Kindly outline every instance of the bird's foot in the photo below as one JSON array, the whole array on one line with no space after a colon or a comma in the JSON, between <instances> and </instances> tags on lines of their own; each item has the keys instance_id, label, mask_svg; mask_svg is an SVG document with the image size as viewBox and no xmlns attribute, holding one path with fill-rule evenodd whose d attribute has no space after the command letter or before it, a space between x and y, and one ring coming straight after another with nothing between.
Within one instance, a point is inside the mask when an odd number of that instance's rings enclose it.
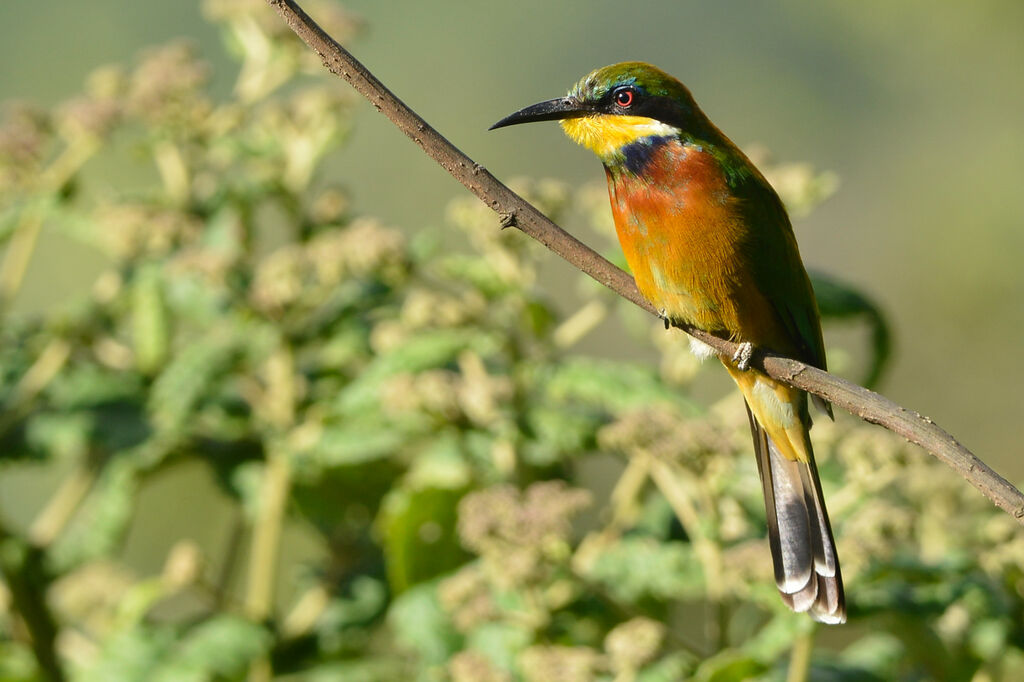
<instances>
[{"instance_id":1,"label":"bird's foot","mask_svg":"<svg viewBox=\"0 0 1024 682\"><path fill-rule=\"evenodd\" d=\"M754 346L750 341L741 343L732 357L732 361L740 371L748 371L754 350Z\"/></svg>"},{"instance_id":2,"label":"bird's foot","mask_svg":"<svg viewBox=\"0 0 1024 682\"><path fill-rule=\"evenodd\" d=\"M658 312L658 316L663 320L666 330L670 329L670 320L666 310L667 309L663 308Z\"/></svg>"}]
</instances>

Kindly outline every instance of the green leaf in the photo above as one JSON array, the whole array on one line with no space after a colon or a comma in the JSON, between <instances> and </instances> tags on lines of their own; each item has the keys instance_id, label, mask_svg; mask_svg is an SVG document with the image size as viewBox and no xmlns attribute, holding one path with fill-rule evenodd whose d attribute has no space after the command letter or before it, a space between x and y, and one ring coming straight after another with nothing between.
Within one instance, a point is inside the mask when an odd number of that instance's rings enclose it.
<instances>
[{"instance_id":1,"label":"green leaf","mask_svg":"<svg viewBox=\"0 0 1024 682\"><path fill-rule=\"evenodd\" d=\"M42 678L39 672L36 661L29 646L18 642L8 641L0 641L0 682L36 682Z\"/></svg>"},{"instance_id":2,"label":"green leaf","mask_svg":"<svg viewBox=\"0 0 1024 682\"><path fill-rule=\"evenodd\" d=\"M527 411L526 422L532 437L522 445L524 461L537 466L547 466L557 462L567 455L583 453L595 447L596 431L608 421L593 413L574 409L568 406L561 410L545 404L541 404Z\"/></svg>"},{"instance_id":3,"label":"green leaf","mask_svg":"<svg viewBox=\"0 0 1024 682\"><path fill-rule=\"evenodd\" d=\"M238 341L234 333L221 329L195 341L176 354L155 380L149 395L149 409L155 424L161 431L174 432L186 428L196 406L203 398L212 384L227 369L236 349ZM243 330L239 329L238 334L243 335Z\"/></svg>"},{"instance_id":4,"label":"green leaf","mask_svg":"<svg viewBox=\"0 0 1024 682\"><path fill-rule=\"evenodd\" d=\"M77 459L85 456L88 451L89 442L96 425L93 417L90 413L74 412L60 412L58 413L39 413L32 416L26 424L25 439L30 449L42 452L45 458L64 459ZM0 457L8 454L3 452Z\"/></svg>"},{"instance_id":5,"label":"green leaf","mask_svg":"<svg viewBox=\"0 0 1024 682\"><path fill-rule=\"evenodd\" d=\"M437 581L419 584L407 590L394 600L388 614L388 622L398 644L412 650L419 656L421 665L438 665L445 661L461 647L462 640L441 608L437 596Z\"/></svg>"},{"instance_id":6,"label":"green leaf","mask_svg":"<svg viewBox=\"0 0 1024 682\"><path fill-rule=\"evenodd\" d=\"M0 206L0 245L9 240L16 229L27 221L50 218L55 214L62 214L60 197L56 194L45 192L32 195L24 195L16 197L10 202Z\"/></svg>"},{"instance_id":7,"label":"green leaf","mask_svg":"<svg viewBox=\"0 0 1024 682\"><path fill-rule=\"evenodd\" d=\"M534 643L534 637L533 632L523 625L514 623L484 623L473 629L467 636L466 648L478 651L489 659L496 667L510 672L516 670L518 657L525 649Z\"/></svg>"},{"instance_id":8,"label":"green leaf","mask_svg":"<svg viewBox=\"0 0 1024 682\"><path fill-rule=\"evenodd\" d=\"M674 652L646 666L637 674L636 682L674 682L687 678L688 673L692 671L695 662L694 656L685 652Z\"/></svg>"},{"instance_id":9,"label":"green leaf","mask_svg":"<svg viewBox=\"0 0 1024 682\"><path fill-rule=\"evenodd\" d=\"M509 293L518 289L518 283L502 277L496 269L489 263L476 254L454 254L446 257L439 264L440 271L449 278L464 281L489 298L495 298Z\"/></svg>"},{"instance_id":10,"label":"green leaf","mask_svg":"<svg viewBox=\"0 0 1024 682\"><path fill-rule=\"evenodd\" d=\"M974 653L982 660L996 660L1001 651L1005 649L1009 632L1008 624L1000 620L990 618L977 623L970 634L970 646Z\"/></svg>"},{"instance_id":11,"label":"green leaf","mask_svg":"<svg viewBox=\"0 0 1024 682\"><path fill-rule=\"evenodd\" d=\"M386 499L377 522L382 537L389 583L393 592L400 593L412 586L448 572L465 562L469 556L461 547L456 531L458 503L466 492L465 488L442 488L429 487L415 490L393 489Z\"/></svg>"},{"instance_id":12,"label":"green leaf","mask_svg":"<svg viewBox=\"0 0 1024 682\"><path fill-rule=\"evenodd\" d=\"M206 682L217 679L241 679L251 662L269 650L270 634L263 628L237 616L218 615L183 632L168 626L152 625L141 620L137 626L123 630L107 639L99 657L75 679L85 682L106 682L110 680L121 682Z\"/></svg>"},{"instance_id":13,"label":"green leaf","mask_svg":"<svg viewBox=\"0 0 1024 682\"><path fill-rule=\"evenodd\" d=\"M106 638L102 643L102 648L96 659L75 677L76 682L109 682L113 680L120 682L147 682L152 679L153 672L159 668L160 662L173 645L176 636L172 628L159 626L153 627L144 624L119 632Z\"/></svg>"},{"instance_id":14,"label":"green leaf","mask_svg":"<svg viewBox=\"0 0 1024 682\"><path fill-rule=\"evenodd\" d=\"M403 413L392 418L375 411L368 411L346 415L340 421L327 423L323 426L318 438L314 443L296 452L296 466L307 468L329 468L355 465L397 456L408 443L421 441L435 426L434 422L426 416L418 413Z\"/></svg>"},{"instance_id":15,"label":"green leaf","mask_svg":"<svg viewBox=\"0 0 1024 682\"><path fill-rule=\"evenodd\" d=\"M592 358L568 358L552 369L544 381L546 392L552 399L564 404L582 403L599 407L614 413L649 406L653 403L671 404L686 410L688 414L699 414L700 408L677 390L665 385L653 367L627 364Z\"/></svg>"},{"instance_id":16,"label":"green leaf","mask_svg":"<svg viewBox=\"0 0 1024 682\"><path fill-rule=\"evenodd\" d=\"M375 408L379 405L380 391L384 383L394 376L405 373L413 373L445 366L453 362L460 352L485 340L480 333L464 330L443 329L427 331L413 335L399 346L382 355L377 356L366 368L339 396L338 405L343 414Z\"/></svg>"},{"instance_id":17,"label":"green leaf","mask_svg":"<svg viewBox=\"0 0 1024 682\"><path fill-rule=\"evenodd\" d=\"M368 625L383 612L388 603L389 595L383 581L364 575L355 577L350 589L351 598L333 598L317 622L316 629L322 648L328 651L336 651L343 648L352 639L351 632L353 628Z\"/></svg>"},{"instance_id":18,"label":"green leaf","mask_svg":"<svg viewBox=\"0 0 1024 682\"><path fill-rule=\"evenodd\" d=\"M146 375L154 374L163 364L168 353L169 339L169 325L163 291L163 283L159 266L155 264L147 264L137 269L132 285L132 334L136 363L139 371Z\"/></svg>"},{"instance_id":19,"label":"green leaf","mask_svg":"<svg viewBox=\"0 0 1024 682\"><path fill-rule=\"evenodd\" d=\"M50 555L56 571L63 572L90 559L107 555L114 551L132 519L139 483L135 461L122 454L106 464L96 484L66 532L62 534L51 548Z\"/></svg>"},{"instance_id":20,"label":"green leaf","mask_svg":"<svg viewBox=\"0 0 1024 682\"><path fill-rule=\"evenodd\" d=\"M394 680L412 680L416 679L414 670L404 658L392 656L376 656L368 654L359 659L340 662L331 662L302 671L301 675L294 677L290 676L279 678L282 682L378 682Z\"/></svg>"},{"instance_id":21,"label":"green leaf","mask_svg":"<svg viewBox=\"0 0 1024 682\"><path fill-rule=\"evenodd\" d=\"M252 521L258 518L262 499L263 481L265 470L265 464L261 461L251 461L240 464L232 469L229 476L231 489L237 495L246 518Z\"/></svg>"},{"instance_id":22,"label":"green leaf","mask_svg":"<svg viewBox=\"0 0 1024 682\"><path fill-rule=\"evenodd\" d=\"M899 664L907 659L907 650L899 638L892 634L881 631L876 631L869 633L847 646L840 655L839 660L846 666L860 668L888 677L896 674Z\"/></svg>"},{"instance_id":23,"label":"green leaf","mask_svg":"<svg viewBox=\"0 0 1024 682\"><path fill-rule=\"evenodd\" d=\"M55 407L69 409L92 406L119 401L144 401L144 389L142 377L134 372L124 372L111 370L95 364L77 364L68 367L54 378L53 382L47 387L46 392Z\"/></svg>"},{"instance_id":24,"label":"green leaf","mask_svg":"<svg viewBox=\"0 0 1024 682\"><path fill-rule=\"evenodd\" d=\"M702 570L690 544L676 541L660 543L651 538L640 538L627 536L604 550L587 571L587 579L598 582L619 599L632 604L647 597L658 600L699 598L705 596L705 584Z\"/></svg>"},{"instance_id":25,"label":"green leaf","mask_svg":"<svg viewBox=\"0 0 1024 682\"><path fill-rule=\"evenodd\" d=\"M871 342L872 360L862 382L867 387L876 386L886 369L891 356L892 344L890 329L885 316L880 307L868 297L851 286L823 273L813 271L809 273L821 316L823 320L838 319L861 319L867 324L871 332Z\"/></svg>"},{"instance_id":26,"label":"green leaf","mask_svg":"<svg viewBox=\"0 0 1024 682\"><path fill-rule=\"evenodd\" d=\"M774 660L789 651L798 637L807 633L815 627L812 621L808 618L794 617L792 613L786 610L779 609L776 616L772 618L744 643L743 650L748 654L759 660ZM773 597L778 598L776 593Z\"/></svg>"},{"instance_id":27,"label":"green leaf","mask_svg":"<svg viewBox=\"0 0 1024 682\"><path fill-rule=\"evenodd\" d=\"M239 678L245 673L252 662L267 652L271 644L271 635L264 628L240 617L231 615L218 615L190 629L176 644L159 669L153 671L151 679L157 682L204 682L208 680L227 678Z\"/></svg>"},{"instance_id":28,"label":"green leaf","mask_svg":"<svg viewBox=\"0 0 1024 682\"><path fill-rule=\"evenodd\" d=\"M746 682L767 671L769 667L739 650L726 650L704 661L698 668L692 679L701 682Z\"/></svg>"}]
</instances>

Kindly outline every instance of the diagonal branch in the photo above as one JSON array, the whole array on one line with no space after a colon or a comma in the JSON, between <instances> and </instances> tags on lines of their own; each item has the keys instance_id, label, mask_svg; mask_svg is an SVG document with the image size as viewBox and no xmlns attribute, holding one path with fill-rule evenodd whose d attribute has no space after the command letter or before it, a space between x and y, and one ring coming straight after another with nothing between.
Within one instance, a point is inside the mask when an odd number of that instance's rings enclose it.
<instances>
[{"instance_id":1,"label":"diagonal branch","mask_svg":"<svg viewBox=\"0 0 1024 682\"><path fill-rule=\"evenodd\" d=\"M653 314L657 314L653 307L641 296L630 276L562 229L455 147L392 93L346 50L329 36L292 0L268 0L298 36L317 53L330 71L344 79L439 164L482 201L500 215L502 227L516 227L579 269L633 303ZM1024 495L931 420L863 387L798 361L771 353L757 353L751 364L776 379L819 396L869 422L880 425L920 446L954 470L998 506L1024 525ZM737 349L736 344L687 325L677 325L689 334L712 347L723 356L732 357Z\"/></svg>"}]
</instances>

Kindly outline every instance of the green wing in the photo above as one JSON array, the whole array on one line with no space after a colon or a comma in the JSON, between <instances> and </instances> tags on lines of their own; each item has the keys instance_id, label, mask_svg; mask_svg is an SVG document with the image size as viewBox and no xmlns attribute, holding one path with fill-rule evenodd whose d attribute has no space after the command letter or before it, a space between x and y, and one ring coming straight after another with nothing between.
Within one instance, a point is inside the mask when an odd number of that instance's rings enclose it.
<instances>
[{"instance_id":1,"label":"green wing","mask_svg":"<svg viewBox=\"0 0 1024 682\"><path fill-rule=\"evenodd\" d=\"M746 179L737 193L741 202L740 207L748 229L742 250L755 285L773 307L778 321L797 354L797 359L826 370L825 352L820 323L820 317L810 280L802 262L791 224L780 199L764 178L758 174Z\"/></svg>"},{"instance_id":2,"label":"green wing","mask_svg":"<svg viewBox=\"0 0 1024 682\"><path fill-rule=\"evenodd\" d=\"M777 194L760 173L747 177L737 192L744 219L749 227L743 249L756 287L772 306L776 317L796 353L797 359L824 370L827 366L819 312L810 280L803 264L789 218ZM813 401L831 417L832 413L829 404L815 396Z\"/></svg>"}]
</instances>

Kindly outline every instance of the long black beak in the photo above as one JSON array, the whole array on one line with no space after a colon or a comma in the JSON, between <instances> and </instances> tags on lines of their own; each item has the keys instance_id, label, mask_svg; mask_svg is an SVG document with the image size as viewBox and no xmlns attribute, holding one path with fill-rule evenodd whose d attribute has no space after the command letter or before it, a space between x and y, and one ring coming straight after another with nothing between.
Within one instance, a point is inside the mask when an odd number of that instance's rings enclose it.
<instances>
[{"instance_id":1,"label":"long black beak","mask_svg":"<svg viewBox=\"0 0 1024 682\"><path fill-rule=\"evenodd\" d=\"M523 123L556 120L586 116L594 113L591 108L573 97L562 97L532 105L518 111L500 120L489 128L490 130Z\"/></svg>"}]
</instances>

